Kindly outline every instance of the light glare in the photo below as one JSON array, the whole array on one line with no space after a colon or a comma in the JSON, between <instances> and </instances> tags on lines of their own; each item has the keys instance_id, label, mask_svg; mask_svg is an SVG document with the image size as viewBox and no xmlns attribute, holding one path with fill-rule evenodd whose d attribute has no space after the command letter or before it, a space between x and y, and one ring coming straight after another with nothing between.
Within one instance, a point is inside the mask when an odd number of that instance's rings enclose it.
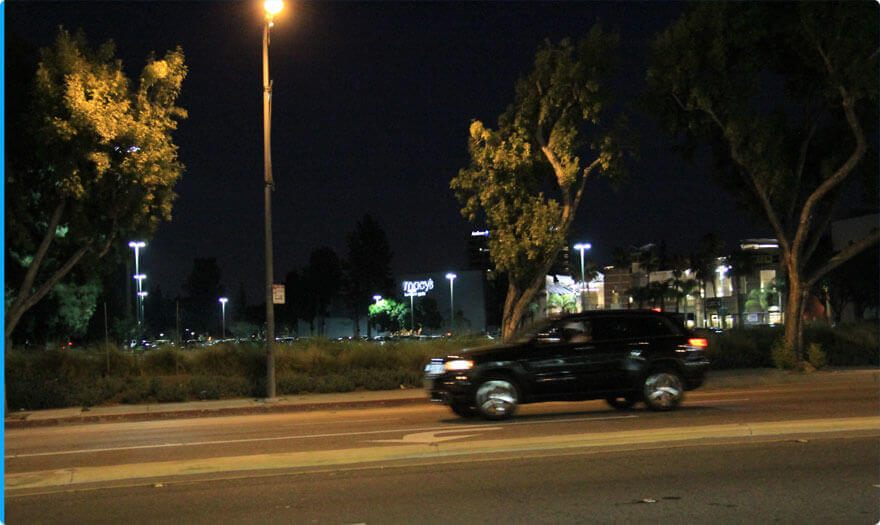
<instances>
[{"instance_id":1,"label":"light glare","mask_svg":"<svg viewBox=\"0 0 880 525\"><path fill-rule=\"evenodd\" d=\"M271 16L275 15L281 11L283 7L283 0L266 0L264 4L264 8L267 13Z\"/></svg>"}]
</instances>

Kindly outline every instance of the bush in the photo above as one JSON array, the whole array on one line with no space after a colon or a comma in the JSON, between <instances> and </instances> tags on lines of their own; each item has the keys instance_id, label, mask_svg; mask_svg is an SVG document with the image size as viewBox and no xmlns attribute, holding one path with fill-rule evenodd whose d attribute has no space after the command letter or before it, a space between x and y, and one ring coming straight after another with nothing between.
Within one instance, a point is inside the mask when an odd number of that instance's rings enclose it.
<instances>
[{"instance_id":1,"label":"bush","mask_svg":"<svg viewBox=\"0 0 880 525\"><path fill-rule=\"evenodd\" d=\"M755 328L753 329L732 329L719 334L712 333L709 337L709 346L707 350L707 356L710 360L712 369L758 368L774 366L771 351L773 340L779 336L779 330L774 328Z\"/></svg>"},{"instance_id":2,"label":"bush","mask_svg":"<svg viewBox=\"0 0 880 525\"><path fill-rule=\"evenodd\" d=\"M816 343L810 343L808 347L807 356L807 360L814 368L819 369L824 368L827 364L827 357L820 344Z\"/></svg>"},{"instance_id":3,"label":"bush","mask_svg":"<svg viewBox=\"0 0 880 525\"><path fill-rule=\"evenodd\" d=\"M871 323L845 325L834 328L826 326L810 326L805 329L804 338L806 344L815 343L820 344L827 357L827 364L831 366L878 366L878 348L880 348L880 335L878 335L878 325Z\"/></svg>"},{"instance_id":4,"label":"bush","mask_svg":"<svg viewBox=\"0 0 880 525\"><path fill-rule=\"evenodd\" d=\"M783 340L781 339L774 344L772 351L772 358L775 365L778 368L786 370L792 370L797 369L800 365L799 360L794 350L791 346L785 344Z\"/></svg>"}]
</instances>

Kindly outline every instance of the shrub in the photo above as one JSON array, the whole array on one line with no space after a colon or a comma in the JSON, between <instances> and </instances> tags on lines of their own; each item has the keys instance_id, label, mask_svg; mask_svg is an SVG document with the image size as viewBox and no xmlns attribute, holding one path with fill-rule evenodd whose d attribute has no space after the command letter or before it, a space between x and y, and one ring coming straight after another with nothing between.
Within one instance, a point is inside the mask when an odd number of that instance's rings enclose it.
<instances>
[{"instance_id":1,"label":"shrub","mask_svg":"<svg viewBox=\"0 0 880 525\"><path fill-rule=\"evenodd\" d=\"M276 377L276 386L278 393L291 395L315 391L316 382L314 378L304 373L293 372L289 372Z\"/></svg>"},{"instance_id":2,"label":"shrub","mask_svg":"<svg viewBox=\"0 0 880 525\"><path fill-rule=\"evenodd\" d=\"M827 357L820 344L816 343L810 343L808 347L807 356L807 360L814 368L819 369L824 368L827 364Z\"/></svg>"},{"instance_id":3,"label":"shrub","mask_svg":"<svg viewBox=\"0 0 880 525\"><path fill-rule=\"evenodd\" d=\"M183 360L176 349L170 346L163 346L158 349L145 354L141 362L141 372L147 375L157 375L180 374Z\"/></svg>"},{"instance_id":4,"label":"shrub","mask_svg":"<svg viewBox=\"0 0 880 525\"><path fill-rule=\"evenodd\" d=\"M792 370L798 368L800 364L799 360L792 347L785 344L783 340L779 339L774 345L772 351L772 358L774 363L777 368L788 370Z\"/></svg>"}]
</instances>

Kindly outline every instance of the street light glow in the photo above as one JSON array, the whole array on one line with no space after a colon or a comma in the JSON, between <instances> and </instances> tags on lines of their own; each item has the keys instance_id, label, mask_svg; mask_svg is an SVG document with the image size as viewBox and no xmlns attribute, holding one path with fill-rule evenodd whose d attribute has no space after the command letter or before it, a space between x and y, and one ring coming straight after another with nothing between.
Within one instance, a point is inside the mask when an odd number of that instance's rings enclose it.
<instances>
[{"instance_id":1,"label":"street light glow","mask_svg":"<svg viewBox=\"0 0 880 525\"><path fill-rule=\"evenodd\" d=\"M277 14L282 10L284 5L282 0L266 0L264 3L264 8L269 16L273 16Z\"/></svg>"},{"instance_id":2,"label":"street light glow","mask_svg":"<svg viewBox=\"0 0 880 525\"><path fill-rule=\"evenodd\" d=\"M375 295L372 297L376 304L377 302L377 304L382 300L382 296L380 295Z\"/></svg>"},{"instance_id":3,"label":"street light glow","mask_svg":"<svg viewBox=\"0 0 880 525\"><path fill-rule=\"evenodd\" d=\"M141 291L137 293L138 296L142 298L146 297L148 294L148 292L146 291Z\"/></svg>"},{"instance_id":4,"label":"street light glow","mask_svg":"<svg viewBox=\"0 0 880 525\"><path fill-rule=\"evenodd\" d=\"M454 327L455 314L454 309L454 281L457 276L455 273L450 272L444 276L449 280L450 284L450 329L452 330Z\"/></svg>"}]
</instances>

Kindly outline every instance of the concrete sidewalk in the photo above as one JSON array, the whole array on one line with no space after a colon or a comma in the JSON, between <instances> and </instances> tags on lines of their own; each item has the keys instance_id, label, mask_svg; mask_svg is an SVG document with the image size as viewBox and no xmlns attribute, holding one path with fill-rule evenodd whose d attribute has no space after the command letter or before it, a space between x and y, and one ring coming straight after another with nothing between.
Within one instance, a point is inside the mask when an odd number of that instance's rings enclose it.
<instances>
[{"instance_id":1,"label":"concrete sidewalk","mask_svg":"<svg viewBox=\"0 0 880 525\"><path fill-rule=\"evenodd\" d=\"M32 411L18 411L5 415L5 429L9 429L67 424L79 424L203 417L323 410L333 410L429 403L426 392L421 389L400 389L384 391L360 391L343 393L288 395L272 400L251 398L130 405L115 405L84 408L78 407ZM845 368L819 371L807 374L782 371L774 369L749 369L716 371L710 372L702 391L730 388L812 382L818 383L852 381L855 376L869 376L874 384L878 385L878 369L858 368Z\"/></svg>"}]
</instances>

